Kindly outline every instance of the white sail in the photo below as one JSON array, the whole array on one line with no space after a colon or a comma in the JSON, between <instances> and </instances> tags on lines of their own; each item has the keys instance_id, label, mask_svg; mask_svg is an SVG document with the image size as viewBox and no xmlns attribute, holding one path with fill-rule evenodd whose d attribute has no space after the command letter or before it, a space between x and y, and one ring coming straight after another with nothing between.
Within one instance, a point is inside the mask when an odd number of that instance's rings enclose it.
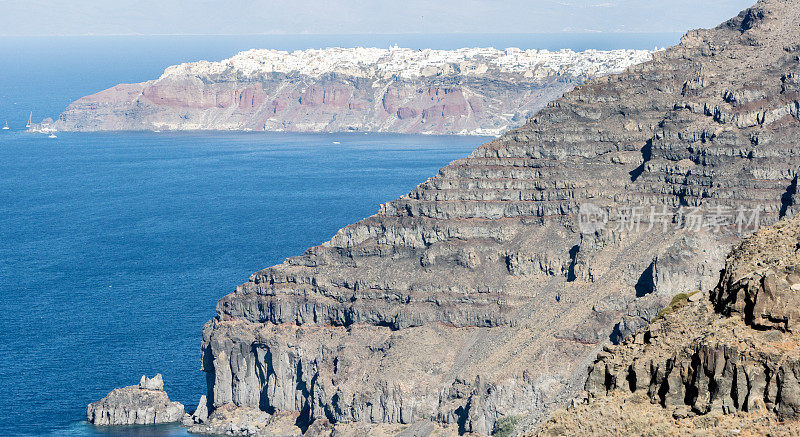
<instances>
[{"instance_id":1,"label":"white sail","mask_svg":"<svg viewBox=\"0 0 800 437\"><path fill-rule=\"evenodd\" d=\"M26 128L30 128L32 123L32 110L29 115L29 119L27 124L26 127Z\"/></svg>"}]
</instances>

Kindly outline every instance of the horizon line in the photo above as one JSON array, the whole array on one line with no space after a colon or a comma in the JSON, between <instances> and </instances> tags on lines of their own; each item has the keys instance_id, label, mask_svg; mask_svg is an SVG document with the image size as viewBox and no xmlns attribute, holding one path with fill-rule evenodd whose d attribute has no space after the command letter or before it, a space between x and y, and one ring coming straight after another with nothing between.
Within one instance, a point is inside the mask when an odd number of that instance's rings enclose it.
<instances>
[{"instance_id":1,"label":"horizon line","mask_svg":"<svg viewBox=\"0 0 800 437\"><path fill-rule=\"evenodd\" d=\"M438 33L420 32L386 33L369 32L363 33L247 33L238 34L234 33L98 33L76 34L4 34L0 33L0 37L13 37L17 38L26 37L36 38L47 37L123 37L172 36L176 37L183 36L217 36L221 37L236 36L274 36L278 37L287 36L409 36L438 35L506 35L510 36L517 35L636 35L683 34L687 31L671 31L649 32L627 31L603 31L583 30L581 31L539 32L446 32Z\"/></svg>"}]
</instances>

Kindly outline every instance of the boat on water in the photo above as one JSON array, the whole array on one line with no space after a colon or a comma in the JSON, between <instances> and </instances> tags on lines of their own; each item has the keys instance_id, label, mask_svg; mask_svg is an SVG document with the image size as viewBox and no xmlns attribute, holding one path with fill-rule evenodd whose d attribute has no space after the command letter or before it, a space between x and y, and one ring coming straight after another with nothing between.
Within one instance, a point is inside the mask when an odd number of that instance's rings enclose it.
<instances>
[{"instance_id":1,"label":"boat on water","mask_svg":"<svg viewBox=\"0 0 800 437\"><path fill-rule=\"evenodd\" d=\"M32 124L32 110L29 115L29 119L26 125L26 128L30 128Z\"/></svg>"},{"instance_id":2,"label":"boat on water","mask_svg":"<svg viewBox=\"0 0 800 437\"><path fill-rule=\"evenodd\" d=\"M7 120L2 128L2 130L9 130L9 127L7 122Z\"/></svg>"},{"instance_id":3,"label":"boat on water","mask_svg":"<svg viewBox=\"0 0 800 437\"><path fill-rule=\"evenodd\" d=\"M52 133L47 137L50 138L57 138L57 136L53 133Z\"/></svg>"}]
</instances>

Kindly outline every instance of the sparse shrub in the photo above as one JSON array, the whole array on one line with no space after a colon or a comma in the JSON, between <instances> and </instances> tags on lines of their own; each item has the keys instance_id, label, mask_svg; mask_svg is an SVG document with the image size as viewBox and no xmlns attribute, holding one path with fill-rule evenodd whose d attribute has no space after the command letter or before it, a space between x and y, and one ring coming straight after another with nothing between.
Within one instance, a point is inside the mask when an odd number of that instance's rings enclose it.
<instances>
[{"instance_id":1,"label":"sparse shrub","mask_svg":"<svg viewBox=\"0 0 800 437\"><path fill-rule=\"evenodd\" d=\"M505 416L496 421L492 432L492 436L497 437L509 437L513 434L515 427L519 420L519 417L515 416Z\"/></svg>"},{"instance_id":2,"label":"sparse shrub","mask_svg":"<svg viewBox=\"0 0 800 437\"><path fill-rule=\"evenodd\" d=\"M658 320L676 311L687 304L690 297L700 292L700 290L689 293L680 293L674 296L668 306L660 310L654 320Z\"/></svg>"}]
</instances>

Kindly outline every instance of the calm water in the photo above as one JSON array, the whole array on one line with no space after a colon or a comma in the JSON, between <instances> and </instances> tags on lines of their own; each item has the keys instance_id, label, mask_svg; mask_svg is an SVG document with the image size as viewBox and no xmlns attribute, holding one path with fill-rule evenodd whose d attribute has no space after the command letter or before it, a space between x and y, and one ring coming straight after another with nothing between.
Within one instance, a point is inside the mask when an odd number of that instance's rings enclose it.
<instances>
[{"instance_id":1,"label":"calm water","mask_svg":"<svg viewBox=\"0 0 800 437\"><path fill-rule=\"evenodd\" d=\"M0 311L6 318L0 331L0 400L0 436L15 433L71 432L86 436L90 428L71 424L84 418L86 404L105 395L113 387L135 384L141 374L163 373L171 397L193 408L205 388L199 355L202 324L214 315L215 302L254 272L329 239L337 229L376 212L379 204L404 194L451 160L465 155L486 138L345 134L91 134L60 134L58 139L0 131Z\"/></svg>"},{"instance_id":2,"label":"calm water","mask_svg":"<svg viewBox=\"0 0 800 437\"><path fill-rule=\"evenodd\" d=\"M289 50L330 46L427 47L449 49L470 46L570 49L650 48L675 43L678 34L624 35L575 35L445 35L144 37L0 38L0 125L8 120L12 131L0 131L0 309L5 319L0 331L0 435L184 435L182 429L171 426L104 431L83 425L86 404L104 396L111 388L137 383L141 374L163 373L170 396L193 409L205 388L199 354L202 324L214 315L215 302L256 271L329 239L337 229L376 212L378 205L406 193L451 160L467 155L484 138L338 134L309 135L249 133L59 134L58 139L20 133L31 110L35 120L56 116L73 100L121 82L137 82L157 77L167 65L201 59L217 60L253 47Z\"/></svg>"}]
</instances>

